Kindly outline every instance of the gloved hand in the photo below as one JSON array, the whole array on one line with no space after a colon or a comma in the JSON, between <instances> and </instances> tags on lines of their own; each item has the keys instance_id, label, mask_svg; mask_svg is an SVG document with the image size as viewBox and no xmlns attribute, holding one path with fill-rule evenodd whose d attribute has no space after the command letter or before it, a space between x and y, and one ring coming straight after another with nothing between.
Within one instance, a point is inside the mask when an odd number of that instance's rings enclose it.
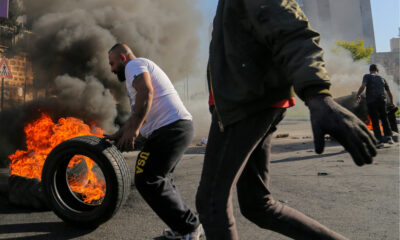
<instances>
[{"instance_id":1,"label":"gloved hand","mask_svg":"<svg viewBox=\"0 0 400 240\"><path fill-rule=\"evenodd\" d=\"M329 134L342 144L346 150L350 153L355 163L359 166L366 164L371 164L375 155L376 157L376 140L364 123L348 110L338 104L329 95L318 95L307 102L310 112L312 128L314 137L315 150L319 155L323 152L325 143L324 136L325 134Z\"/></svg>"}]
</instances>

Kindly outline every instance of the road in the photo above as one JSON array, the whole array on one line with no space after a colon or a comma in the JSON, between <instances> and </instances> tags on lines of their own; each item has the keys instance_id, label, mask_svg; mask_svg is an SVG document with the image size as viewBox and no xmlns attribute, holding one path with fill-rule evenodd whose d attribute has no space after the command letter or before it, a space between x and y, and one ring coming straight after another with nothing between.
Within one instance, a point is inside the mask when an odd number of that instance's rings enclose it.
<instances>
[{"instance_id":1,"label":"road","mask_svg":"<svg viewBox=\"0 0 400 240\"><path fill-rule=\"evenodd\" d=\"M368 240L399 239L399 144L381 149L373 164L368 166L358 167L354 164L349 155L334 141L328 141L324 152L321 156L314 153L309 122L301 120L292 121L288 120L282 123L276 134L289 133L289 137L273 139L273 151L271 166L271 186L274 197L284 203L301 211L340 233L351 239ZM165 226L146 204L133 186L129 198L125 204L112 219L95 229L80 229L64 224L52 211L40 212L18 208L8 203L6 192L0 192L0 239L159 239ZM190 207L194 208L195 193L199 182L204 154L204 147L190 147L175 171L175 181L183 197ZM244 218L240 213L235 196L234 201L234 207L240 239L252 239L283 240L288 238L267 230L261 229ZM138 152L124 154L132 170ZM6 179L3 175L0 182Z\"/></svg>"}]
</instances>

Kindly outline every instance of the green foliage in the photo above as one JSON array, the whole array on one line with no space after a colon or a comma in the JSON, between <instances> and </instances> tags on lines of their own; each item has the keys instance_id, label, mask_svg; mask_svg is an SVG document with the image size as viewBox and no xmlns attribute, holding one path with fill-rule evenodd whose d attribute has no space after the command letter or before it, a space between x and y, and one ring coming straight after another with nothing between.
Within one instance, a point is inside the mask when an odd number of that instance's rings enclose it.
<instances>
[{"instance_id":1,"label":"green foliage","mask_svg":"<svg viewBox=\"0 0 400 240\"><path fill-rule=\"evenodd\" d=\"M365 48L364 45L364 41L359 39L355 41L344 41L340 40L336 41L336 48L343 48L351 52L353 60L358 61L364 59L368 61L369 61L374 51L374 47L369 47ZM336 50L335 47L334 50Z\"/></svg>"},{"instance_id":2,"label":"green foliage","mask_svg":"<svg viewBox=\"0 0 400 240\"><path fill-rule=\"evenodd\" d=\"M398 107L398 109L395 113L395 115L398 115L396 116L400 115L400 105L396 107Z\"/></svg>"}]
</instances>

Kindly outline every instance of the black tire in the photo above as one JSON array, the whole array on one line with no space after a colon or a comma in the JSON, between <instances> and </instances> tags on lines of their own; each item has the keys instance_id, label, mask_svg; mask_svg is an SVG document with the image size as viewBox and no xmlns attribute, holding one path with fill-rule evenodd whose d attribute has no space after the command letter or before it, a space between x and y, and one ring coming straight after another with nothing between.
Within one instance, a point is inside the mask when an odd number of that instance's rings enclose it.
<instances>
[{"instance_id":1,"label":"black tire","mask_svg":"<svg viewBox=\"0 0 400 240\"><path fill-rule=\"evenodd\" d=\"M44 193L42 183L38 179L34 178L33 179L14 175L11 175L8 179L8 186L9 184L8 193L8 198L10 203L22 207L27 208L31 208L44 211L46 210L50 210L48 206L47 199Z\"/></svg>"},{"instance_id":2,"label":"black tire","mask_svg":"<svg viewBox=\"0 0 400 240\"><path fill-rule=\"evenodd\" d=\"M82 136L67 140L61 143L52 150L48 156L43 167L42 176L43 187L51 209L64 221L78 226L91 227L97 226L109 220L118 210L126 200L130 191L130 174L125 159L115 146L108 142L100 138L93 136ZM106 194L100 205L91 205L80 201L70 189L67 180L67 167L70 160L74 155L83 155L89 157L96 163L103 173L106 184Z\"/></svg>"}]
</instances>

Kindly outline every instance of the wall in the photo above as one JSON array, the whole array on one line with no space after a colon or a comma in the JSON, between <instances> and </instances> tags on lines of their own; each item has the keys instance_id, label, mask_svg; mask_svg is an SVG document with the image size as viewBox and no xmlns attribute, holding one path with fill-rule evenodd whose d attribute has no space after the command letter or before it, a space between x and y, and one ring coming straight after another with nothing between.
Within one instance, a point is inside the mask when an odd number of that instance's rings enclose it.
<instances>
[{"instance_id":1,"label":"wall","mask_svg":"<svg viewBox=\"0 0 400 240\"><path fill-rule=\"evenodd\" d=\"M373 58L375 63L377 63L381 65L385 68L387 74L393 76L395 83L400 84L400 51L398 47L396 46L398 46L400 42L400 38L393 38L395 39L391 39L391 48L392 46L391 52L379 52L374 54Z\"/></svg>"},{"instance_id":2,"label":"wall","mask_svg":"<svg viewBox=\"0 0 400 240\"><path fill-rule=\"evenodd\" d=\"M34 76L32 68L32 63L25 54L21 54L11 57L6 57L8 65L13 76L13 78L4 78L4 88L3 107L6 108L25 103L25 102L33 100L34 96L33 83ZM3 55L0 51L0 58L3 59ZM0 95L0 105L2 100Z\"/></svg>"},{"instance_id":3,"label":"wall","mask_svg":"<svg viewBox=\"0 0 400 240\"><path fill-rule=\"evenodd\" d=\"M311 26L321 33L323 40L330 42L331 41L340 40L351 41L359 39L365 40L366 46L371 46L375 48L375 40L374 35L370 0L302 0L303 5L303 9L310 21Z\"/></svg>"}]
</instances>

